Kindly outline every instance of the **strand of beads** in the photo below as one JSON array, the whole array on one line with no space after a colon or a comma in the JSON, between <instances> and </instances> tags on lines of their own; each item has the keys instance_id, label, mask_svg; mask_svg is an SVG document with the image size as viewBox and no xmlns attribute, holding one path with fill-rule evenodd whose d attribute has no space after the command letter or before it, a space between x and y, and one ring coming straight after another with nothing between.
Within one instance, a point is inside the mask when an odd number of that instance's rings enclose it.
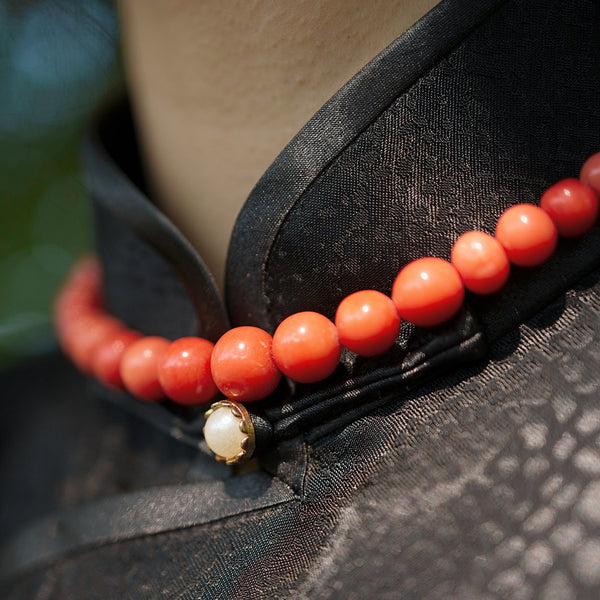
<instances>
[{"instance_id":1,"label":"strand of beads","mask_svg":"<svg viewBox=\"0 0 600 600\"><path fill-rule=\"evenodd\" d=\"M157 336L144 337L109 315L102 308L101 269L95 259L86 259L77 265L59 296L55 307L58 336L65 352L81 370L109 386L125 389L143 401L159 401L167 397L178 403L191 405L208 403L220 392L231 401L252 402L269 396L278 387L282 374L299 383L313 383L328 378L338 365L342 346L361 356L374 356L388 351L397 338L402 320L424 328L440 325L454 316L461 307L466 289L476 294L491 294L502 288L509 276L510 264L526 267L536 266L548 259L554 251L558 237L577 237L587 232L597 220L600 192L600 152L586 160L578 179L566 179L552 186L543 194L539 206L520 204L508 208L498 219L494 236L478 231L465 232L453 245L450 262L435 257L425 257L411 262L400 271L393 284L391 298L373 290L362 290L350 295L339 304L334 323L321 314L309 311L292 314L278 326L273 336L256 327L237 327L227 332L214 344L201 338L187 337L172 342Z\"/></svg>"}]
</instances>

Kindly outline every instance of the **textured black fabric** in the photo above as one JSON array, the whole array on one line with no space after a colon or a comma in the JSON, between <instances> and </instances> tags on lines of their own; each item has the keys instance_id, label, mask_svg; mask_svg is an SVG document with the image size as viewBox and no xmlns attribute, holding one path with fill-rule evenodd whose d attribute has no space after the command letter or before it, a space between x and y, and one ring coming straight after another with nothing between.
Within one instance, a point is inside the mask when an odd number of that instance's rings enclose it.
<instances>
[{"instance_id":1,"label":"textured black fabric","mask_svg":"<svg viewBox=\"0 0 600 600\"><path fill-rule=\"evenodd\" d=\"M239 215L231 242L227 268L227 302L234 324L254 324L271 330L275 323L270 304L275 301L266 289L266 277L278 276L274 272L269 275L265 262L272 250L273 243L289 213L324 170L398 98L488 15L505 0L485 0L477 2L466 0L444 0L367 65L328 101L293 139L259 181ZM343 201L346 205L353 200L340 190L334 190L323 206L324 214ZM321 259L328 257L327 238L323 238L311 249ZM374 199L372 210L388 198ZM360 169L370 168L367 156ZM427 129L430 115L421 124ZM371 158L376 158L373 147L368 153ZM399 140L392 140L391 151ZM246 248L256 248L255 252L247 252ZM378 247L376 256L383 256ZM296 238L294 247L301 245ZM296 286L289 293L296 293ZM376 169L373 175L380 176Z\"/></svg>"},{"instance_id":2,"label":"textured black fabric","mask_svg":"<svg viewBox=\"0 0 600 600\"><path fill-rule=\"evenodd\" d=\"M517 202L536 202L544 189L559 178L573 175L598 143L600 116L598 109L600 38L592 25L598 20L598 5L590 1L574 5L546 1L482 3L466 9L463 1L444 2L362 71L311 120L261 179L239 216L228 257L228 306L234 322L257 325L271 331L291 312L315 310L331 317L341 298L358 289L373 288L388 293L397 270L412 259L428 255L448 257L452 243L462 232L475 228L491 232L502 209ZM600 227L584 238L563 243L552 260L536 270L514 268L509 285L492 299L469 298L467 312L476 312L468 327L460 319L433 333L445 355L429 347L431 332L407 330L394 351L366 362L347 354L327 386L297 386L285 381L271 399L251 409L272 425L275 439L287 438L316 425L329 430L355 418L379 403L386 383L400 390L456 364L481 358L484 348L483 331L491 340L521 323L599 263ZM121 174L122 162L113 137L131 127L126 111L118 110L104 122L99 137L104 149L88 144L89 178L96 196L98 244L106 263L109 306L113 313L141 331L173 338L205 332L207 325L197 326L193 309L200 304L205 325L219 300L211 281L187 274L206 271L199 258L173 226L144 228L146 213L158 213ZM171 405L138 408L137 401L114 393L113 400L171 431L184 432L181 439L197 446L201 435L202 409L182 411ZM181 278L167 263L183 255ZM136 165L127 164L134 181L139 178ZM213 303L201 304L208 293Z\"/></svg>"},{"instance_id":3,"label":"textured black fabric","mask_svg":"<svg viewBox=\"0 0 600 600\"><path fill-rule=\"evenodd\" d=\"M501 210L518 202L537 202L544 189L561 178L575 176L586 157L597 150L600 113L598 106L600 39L597 29L599 4L535 1L503 3L477 30L463 29L461 43L430 69L394 83L405 92L362 130L351 129L351 141L329 162L323 162L304 193L285 204L275 194L271 180L282 181L291 169L306 170L308 151L298 152L297 145L310 148L323 130L314 132L310 138L294 141L295 154L285 153L275 162L248 200L238 226L243 242L249 244L248 231L269 244L248 281L240 273L248 261L258 261L234 236L229 266L228 295L234 321L255 324L271 331L290 313L312 309L331 317L340 301L355 290L373 288L388 294L399 267L421 256L449 257L452 242L466 230L479 229L492 233ZM561 245L560 256L542 269L518 273L493 304L480 303L480 311L492 336L514 327L563 290L572 272L576 279L589 268L589 258L600 241L600 232L578 243ZM415 35L425 28L434 36L441 21L451 32L456 25L442 9L429 17ZM413 58L414 47L422 42L410 36L395 59L384 57L395 66ZM375 106L381 91L370 84L375 75L368 71L354 83L373 92ZM256 211L277 215L282 221L277 229L266 219L257 218ZM424 47L440 47L425 34ZM258 304L265 307L256 317L248 318ZM457 6L450 13L465 18Z\"/></svg>"},{"instance_id":4,"label":"textured black fabric","mask_svg":"<svg viewBox=\"0 0 600 600\"><path fill-rule=\"evenodd\" d=\"M2 538L11 535L28 521L42 517L55 510L71 508L92 500L147 487L193 481L216 464L213 460L174 440L110 404L99 401L90 395L88 381L60 356L49 356L0 375L2 381L0 432L0 533Z\"/></svg>"},{"instance_id":5,"label":"textured black fabric","mask_svg":"<svg viewBox=\"0 0 600 600\"><path fill-rule=\"evenodd\" d=\"M259 471L234 478L160 488L155 487L125 496L116 496L84 505L80 508L45 519L19 533L10 543L3 562L4 569L11 573L49 562L57 557L108 544L114 544L139 537L191 527L254 511L265 507L287 503L298 499L285 484Z\"/></svg>"},{"instance_id":6,"label":"textured black fabric","mask_svg":"<svg viewBox=\"0 0 600 600\"><path fill-rule=\"evenodd\" d=\"M545 598L596 598L600 589L600 453L597 442L600 431L597 325L600 315L600 272L595 272L530 322L494 343L491 359L484 369L462 370L373 412L338 432L306 446L301 497L282 504L188 528L139 537L116 544L105 543L69 554L54 564L17 579L10 588L0 588L4 597L97 598L353 598Z\"/></svg>"},{"instance_id":7,"label":"textured black fabric","mask_svg":"<svg viewBox=\"0 0 600 600\"><path fill-rule=\"evenodd\" d=\"M208 335L206 325L211 322L212 304L205 305L199 331L192 298L201 299L207 293L219 302L211 281L193 276L204 273L204 267L180 233L158 213L156 209L124 175L117 156L110 156L111 144L101 141L105 136L94 136L87 142L86 151L89 176L95 196L96 229L100 255L105 265L107 302L110 312L131 326L150 335L162 335L171 339L187 335ZM467 308L451 322L434 330L419 331L406 326L393 351L381 357L365 360L348 353L326 385L297 385L285 381L270 398L250 409L259 426L258 452L269 447L263 442L288 438L316 427L321 431L333 429L351 421L381 403L382 394L386 388L405 389L440 371L468 361L480 359L485 353L485 340L479 324ZM201 445L204 407L180 407L173 403L143 404L127 394L109 390L100 390L101 395L150 422L180 440L196 447ZM103 121L104 127L113 133L128 122L126 105L113 109ZM188 270L179 276L172 264L173 257L181 254L193 262L182 261ZM159 220L152 228L144 229L143 224L152 219L153 214ZM101 186L106 179L110 184Z\"/></svg>"},{"instance_id":8,"label":"textured black fabric","mask_svg":"<svg viewBox=\"0 0 600 600\"><path fill-rule=\"evenodd\" d=\"M2 453L2 598L545 598L597 598L600 593L600 319L599 226L584 239L561 243L558 253L542 269L515 270L506 292L488 300L469 297L462 313L447 326L427 331L407 327L391 353L365 361L347 353L335 377L315 387L283 384L274 397L251 408L272 430L250 472L242 473L211 463L199 438L200 410L184 411L169 405L139 405L126 395L92 392L65 364L55 360L6 375L11 404L3 398ZM502 208L520 201L535 201L546 185L574 174L585 157L600 148L600 7L595 0L573 3L545 0L474 3L447 0L354 79L288 147L258 185L239 219L229 257L228 294L233 321L258 323L268 328L294 310L316 308L330 315L342 294L369 286L387 290L400 264L428 253L446 256L456 234L478 225L487 230ZM178 335L226 326L226 317L209 275L187 242L143 195L125 111L112 111L87 149L89 179L97 204L98 247L107 264L109 303L116 314L149 334L164 326ZM121 406L139 412L150 424L126 415ZM246 272L250 255L259 270ZM339 121L341 129L317 127ZM305 177L287 179L305 168ZM25 520L45 518L23 528Z\"/></svg>"}]
</instances>

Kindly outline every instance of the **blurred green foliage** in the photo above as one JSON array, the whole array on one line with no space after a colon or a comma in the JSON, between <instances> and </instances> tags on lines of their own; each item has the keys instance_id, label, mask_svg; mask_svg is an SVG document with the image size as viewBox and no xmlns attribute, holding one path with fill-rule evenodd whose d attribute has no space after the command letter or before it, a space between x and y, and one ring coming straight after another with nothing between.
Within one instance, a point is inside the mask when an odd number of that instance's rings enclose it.
<instances>
[{"instance_id":1,"label":"blurred green foliage","mask_svg":"<svg viewBox=\"0 0 600 600\"><path fill-rule=\"evenodd\" d=\"M23 2L0 1L0 365L22 355L46 351L52 345L50 307L56 289L72 261L90 245L89 200L83 184L79 155L82 132L89 115L102 98L119 87L121 78L117 62L117 24L112 5L102 0L38 0Z\"/></svg>"}]
</instances>

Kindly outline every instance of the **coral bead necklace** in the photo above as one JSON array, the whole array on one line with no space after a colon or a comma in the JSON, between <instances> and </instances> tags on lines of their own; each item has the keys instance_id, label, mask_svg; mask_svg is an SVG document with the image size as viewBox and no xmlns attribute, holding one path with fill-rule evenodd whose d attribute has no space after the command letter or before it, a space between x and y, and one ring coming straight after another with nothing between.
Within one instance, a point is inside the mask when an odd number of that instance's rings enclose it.
<instances>
[{"instance_id":1,"label":"coral bead necklace","mask_svg":"<svg viewBox=\"0 0 600 600\"><path fill-rule=\"evenodd\" d=\"M76 265L58 296L55 307L56 328L63 350L82 371L95 377L105 385L126 390L141 401L154 402L167 398L184 405L207 404L221 392L227 399L213 406L207 414L216 424L206 432L206 440L213 439L212 449L220 448L215 431L234 416L235 441L222 444L222 448L240 448L228 457L216 450L218 457L231 463L247 457L252 444L252 425L247 412L239 403L250 403L267 397L275 391L283 375L299 383L313 383L326 379L337 367L343 347L361 356L373 356L386 353L396 341L403 321L422 327L434 327L451 319L462 306L466 290L476 294L492 294L501 289L508 279L511 263L523 267L533 267L544 262L552 255L559 237L576 237L584 234L595 224L598 214L600 191L600 152L585 161L578 179L566 179L552 186L543 194L539 205L519 204L506 209L497 221L494 236L480 231L467 231L453 244L450 261L432 257L417 259L401 269L393 283L391 297L374 290L358 291L343 299L336 311L334 322L319 313L307 311L293 314L280 323L272 336L262 329L247 326L230 329L215 344L195 336L171 341L155 336L145 337L109 315L103 310L101 269L94 258L86 258Z\"/></svg>"}]
</instances>

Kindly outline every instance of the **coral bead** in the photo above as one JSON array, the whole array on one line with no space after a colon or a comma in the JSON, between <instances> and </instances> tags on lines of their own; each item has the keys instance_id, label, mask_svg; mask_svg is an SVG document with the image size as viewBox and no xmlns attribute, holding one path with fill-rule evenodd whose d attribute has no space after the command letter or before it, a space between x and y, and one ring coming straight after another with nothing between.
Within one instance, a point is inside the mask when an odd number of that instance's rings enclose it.
<instances>
[{"instance_id":1,"label":"coral bead","mask_svg":"<svg viewBox=\"0 0 600 600\"><path fill-rule=\"evenodd\" d=\"M245 326L232 329L225 333L216 343L212 353L211 364L212 375L216 385L223 394L231 399L242 402L250 402L265 398L275 390L281 378L281 374L273 360L272 351L272 337L265 331L256 327Z\"/></svg>"},{"instance_id":2,"label":"coral bead","mask_svg":"<svg viewBox=\"0 0 600 600\"><path fill-rule=\"evenodd\" d=\"M121 359L120 374L125 388L133 395L143 400L150 401L159 401L165 396L158 379L158 364L168 347L170 343L166 338L152 336L143 338L131 344L125 351Z\"/></svg>"},{"instance_id":3,"label":"coral bead","mask_svg":"<svg viewBox=\"0 0 600 600\"><path fill-rule=\"evenodd\" d=\"M77 290L67 289L56 299L54 306L55 323L57 331L60 336L64 330L65 332L75 320L83 316L92 316L100 314L100 304L91 301Z\"/></svg>"},{"instance_id":4,"label":"coral bead","mask_svg":"<svg viewBox=\"0 0 600 600\"><path fill-rule=\"evenodd\" d=\"M135 331L126 329L119 329L101 342L94 351L91 360L92 371L97 379L101 382L112 387L120 388L124 388L120 372L120 365L121 359L126 349L134 342L142 338L141 334Z\"/></svg>"},{"instance_id":5,"label":"coral bead","mask_svg":"<svg viewBox=\"0 0 600 600\"><path fill-rule=\"evenodd\" d=\"M92 369L92 359L95 350L106 338L125 328L124 324L118 320L103 313L91 311L81 314L71 321L63 324L60 333L62 344L66 353L83 372L90 373Z\"/></svg>"},{"instance_id":6,"label":"coral bead","mask_svg":"<svg viewBox=\"0 0 600 600\"><path fill-rule=\"evenodd\" d=\"M598 198L595 191L587 185L576 179L565 179L550 187L541 197L540 205L549 215L557 227L559 235L566 237L576 237L582 235L591 229L596 221L598 214Z\"/></svg>"},{"instance_id":7,"label":"coral bead","mask_svg":"<svg viewBox=\"0 0 600 600\"><path fill-rule=\"evenodd\" d=\"M470 231L459 237L452 248L451 261L459 273L466 288L477 294L489 294L498 291L506 282L510 273L510 265L507 255L500 243L493 237L481 231Z\"/></svg>"},{"instance_id":8,"label":"coral bead","mask_svg":"<svg viewBox=\"0 0 600 600\"><path fill-rule=\"evenodd\" d=\"M497 222L495 234L497 239L505 250L510 262L518 266L529 267L539 265L549 258L556 247L558 234L556 226L550 217L542 208L529 204L517 204L504 211Z\"/></svg>"},{"instance_id":9,"label":"coral bead","mask_svg":"<svg viewBox=\"0 0 600 600\"><path fill-rule=\"evenodd\" d=\"M581 182L591 187L599 197L600 195L600 152L598 152L588 158L582 167L580 174L580 178Z\"/></svg>"},{"instance_id":10,"label":"coral bead","mask_svg":"<svg viewBox=\"0 0 600 600\"><path fill-rule=\"evenodd\" d=\"M443 259L431 257L426 257L411 262L400 271L393 284L392 297L401 318L421 327L430 327L438 325L448 320L457 313L461 306L464 296L464 288L459 274L455 267Z\"/></svg>"},{"instance_id":11,"label":"coral bead","mask_svg":"<svg viewBox=\"0 0 600 600\"><path fill-rule=\"evenodd\" d=\"M92 258L87 258L79 261L71 270L67 282L62 291L59 298L62 302L71 306L79 304L88 308L99 308L101 304L102 288L102 275L100 266L97 260Z\"/></svg>"},{"instance_id":12,"label":"coral bead","mask_svg":"<svg viewBox=\"0 0 600 600\"><path fill-rule=\"evenodd\" d=\"M89 258L78 263L73 269L65 286L56 299L54 307L56 326L59 334L65 329L76 319L81 316L99 313L102 306L102 290L101 273L97 261Z\"/></svg>"},{"instance_id":13,"label":"coral bead","mask_svg":"<svg viewBox=\"0 0 600 600\"><path fill-rule=\"evenodd\" d=\"M338 307L335 317L335 323L341 344L353 352L361 356L373 356L384 353L391 348L398 335L400 327L400 320L395 305L391 299L380 292L373 290L363 290L350 295L343 300Z\"/></svg>"},{"instance_id":14,"label":"coral bead","mask_svg":"<svg viewBox=\"0 0 600 600\"><path fill-rule=\"evenodd\" d=\"M187 405L203 404L210 401L217 393L217 388L212 378L210 366L211 356L214 346L210 341L195 337L185 337L172 342L161 359L158 368L158 375L161 386L167 396L176 402Z\"/></svg>"},{"instance_id":15,"label":"coral bead","mask_svg":"<svg viewBox=\"0 0 600 600\"><path fill-rule=\"evenodd\" d=\"M273 337L273 356L278 366L282 372L293 380L302 383L311 383L320 381L331 375L338 365L341 353L341 348L336 327L331 321L321 314L310 311L305 311L288 316L277 328Z\"/></svg>"}]
</instances>

